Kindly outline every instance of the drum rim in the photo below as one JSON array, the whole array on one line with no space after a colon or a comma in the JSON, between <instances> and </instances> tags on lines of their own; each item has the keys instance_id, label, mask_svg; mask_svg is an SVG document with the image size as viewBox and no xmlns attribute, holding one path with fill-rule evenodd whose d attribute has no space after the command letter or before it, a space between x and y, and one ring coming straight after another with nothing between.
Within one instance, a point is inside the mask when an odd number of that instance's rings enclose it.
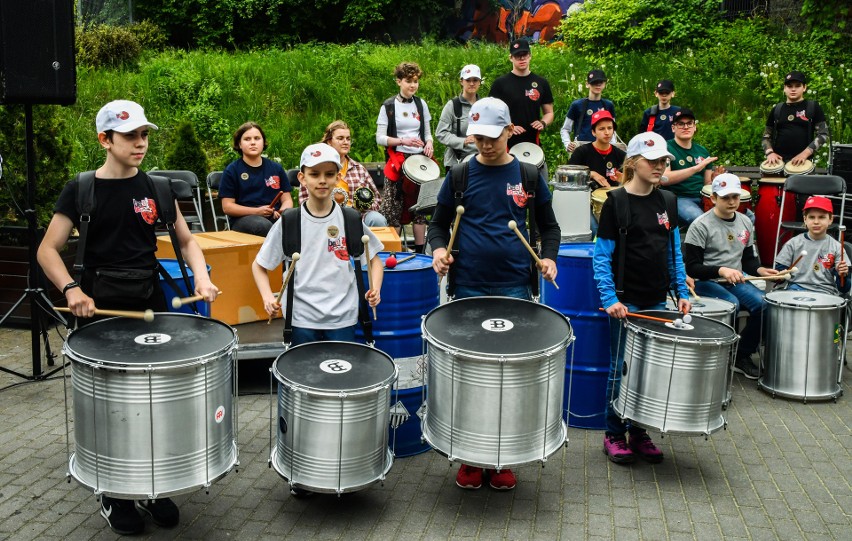
<instances>
[{"instance_id":1,"label":"drum rim","mask_svg":"<svg viewBox=\"0 0 852 541\"><path fill-rule=\"evenodd\" d=\"M278 455L277 445L274 445L270 454L270 463L280 477L295 487L307 489L312 492L334 494L352 492L358 491L368 487L377 482L384 481L393 464L396 457L390 446L387 446L387 454L385 455L386 465L381 475L375 479L366 483L333 489L324 488L291 481L278 466L278 461L282 459Z\"/></svg>"},{"instance_id":2,"label":"drum rim","mask_svg":"<svg viewBox=\"0 0 852 541\"><path fill-rule=\"evenodd\" d=\"M785 162L783 169L784 172L791 175L796 174L807 174L815 169L815 163L811 160L808 159L802 164L798 166L794 165L790 162Z\"/></svg>"},{"instance_id":3,"label":"drum rim","mask_svg":"<svg viewBox=\"0 0 852 541\"><path fill-rule=\"evenodd\" d=\"M801 310L811 311L828 310L833 310L845 307L848 303L848 300L841 297L819 292L788 290L782 290L780 291L773 291L765 295L766 302L775 306L782 307L789 307ZM789 293L797 293L803 295L814 294L838 299L841 303L837 304L823 304L819 305L801 304L796 304L788 301L780 300L776 298L782 294L787 294Z\"/></svg>"},{"instance_id":4,"label":"drum rim","mask_svg":"<svg viewBox=\"0 0 852 541\"><path fill-rule=\"evenodd\" d=\"M770 177L763 177L758 180L758 184L763 184L776 186L779 185L783 185L786 181L786 177L775 176Z\"/></svg>"},{"instance_id":5,"label":"drum rim","mask_svg":"<svg viewBox=\"0 0 852 541\"><path fill-rule=\"evenodd\" d=\"M487 353L459 348L449 347L438 340L424 328L423 333L423 339L430 345L441 351L450 355L455 360L461 357L471 357L465 362L479 362L490 363L497 362L518 363L531 362L550 357L568 347L576 338L573 334L573 328L562 343L548 348L522 354L499 354Z\"/></svg>"},{"instance_id":6,"label":"drum rim","mask_svg":"<svg viewBox=\"0 0 852 541\"><path fill-rule=\"evenodd\" d=\"M628 318L625 321L625 325L628 329L633 328L637 334L644 334L654 336L659 336L662 341L677 343L683 343L707 345L711 344L716 345L726 345L736 343L739 339L739 335L732 326L725 323L703 315L694 314L693 319L698 318L713 322L711 324L718 324L723 325L731 331L731 336L727 338L712 338L690 337L679 338L673 334L666 334L654 329L647 329L639 326ZM661 310L653 310L650 312L658 312ZM640 311L637 313L641 314L647 311Z\"/></svg>"},{"instance_id":7,"label":"drum rim","mask_svg":"<svg viewBox=\"0 0 852 541\"><path fill-rule=\"evenodd\" d=\"M509 150L509 154L514 156L520 160L521 158L518 154L523 152L527 148L532 148L536 149L537 154L540 154L539 158L536 163L540 167L546 160L546 156L543 149L538 145L534 143L528 142L521 142L512 146ZM530 152L531 156L534 153Z\"/></svg>"},{"instance_id":8,"label":"drum rim","mask_svg":"<svg viewBox=\"0 0 852 541\"><path fill-rule=\"evenodd\" d=\"M413 166L406 167L406 162L410 162L413 164L416 162L421 162L430 169L437 169L437 175L435 179L440 178L440 166L431 159L421 153L422 154L411 154L403 161L402 168L403 172L410 178L408 171ZM425 180L424 182L429 182L429 180Z\"/></svg>"}]
</instances>

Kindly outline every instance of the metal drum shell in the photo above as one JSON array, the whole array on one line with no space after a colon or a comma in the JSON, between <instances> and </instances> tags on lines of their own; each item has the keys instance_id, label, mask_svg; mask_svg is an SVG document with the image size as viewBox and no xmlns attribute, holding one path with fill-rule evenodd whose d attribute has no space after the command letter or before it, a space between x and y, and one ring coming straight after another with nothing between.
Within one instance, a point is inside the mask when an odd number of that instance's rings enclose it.
<instances>
[{"instance_id":1,"label":"metal drum shell","mask_svg":"<svg viewBox=\"0 0 852 541\"><path fill-rule=\"evenodd\" d=\"M272 365L272 376L278 381L277 438L269 459L276 472L293 486L320 493L345 493L360 490L376 482L384 480L393 463L393 454L388 447L390 391L399 373L388 354L361 344L341 342L316 342L297 346L281 354ZM286 356L299 349L345 348L368 350L378 358L385 358L392 368L390 376L370 385L344 390L334 390L294 381L281 373L278 362L286 361Z\"/></svg>"},{"instance_id":2,"label":"metal drum shell","mask_svg":"<svg viewBox=\"0 0 852 541\"><path fill-rule=\"evenodd\" d=\"M182 360L128 363L111 361L108 349L100 359L84 355L74 349L74 334L93 332L109 339L110 325L128 324L127 320L116 318L99 321L73 332L62 352L70 360L74 418L74 451L69 458L69 473L82 484L99 493L124 499L140 499L177 495L208 486L228 473L239 462L236 438L236 403L233 399L237 340L235 330L215 320L180 314L157 314L155 322L170 321L173 330L183 322L204 321L222 330L226 345L209 354Z\"/></svg>"},{"instance_id":3,"label":"metal drum shell","mask_svg":"<svg viewBox=\"0 0 852 541\"><path fill-rule=\"evenodd\" d=\"M435 309L423 321L423 332L427 347L429 363L427 373L427 407L422 426L424 439L435 449L452 460L479 467L502 469L537 462L544 462L566 442L567 430L562 418L565 352L573 337L569 324L563 316L549 307L515 299L487 297L456 300ZM487 303L496 300L530 304L557 315L565 324L565 338L543 349L525 353L506 354L486 353L443 342L430 332L430 318L439 311L453 310L462 303L474 302Z\"/></svg>"},{"instance_id":4,"label":"metal drum shell","mask_svg":"<svg viewBox=\"0 0 852 541\"><path fill-rule=\"evenodd\" d=\"M762 375L758 381L758 386L774 395L792 398L819 400L837 398L842 392L839 384L841 364L840 347L834 340L843 340L835 334L842 317L846 301L840 297L807 291L774 291L766 295L765 324L767 328L765 367ZM802 301L805 297L813 301Z\"/></svg>"},{"instance_id":5,"label":"metal drum shell","mask_svg":"<svg viewBox=\"0 0 852 541\"><path fill-rule=\"evenodd\" d=\"M588 190L588 185L590 178L590 170L587 166L573 165L559 165L554 174L553 179L550 184L556 187L564 187L571 186L583 190Z\"/></svg>"},{"instance_id":6,"label":"metal drum shell","mask_svg":"<svg viewBox=\"0 0 852 541\"><path fill-rule=\"evenodd\" d=\"M693 316L693 325L702 320L730 331L728 338L680 338L676 334L662 333L663 324L656 324L659 331L641 327L629 319L624 323L627 334L619 395L613 403L613 408L619 416L643 427L656 429L668 434L703 435L707 436L726 426L726 406L732 379L731 368L735 354L735 345L739 337L729 325L701 316ZM667 315L667 312L649 311L649 315Z\"/></svg>"}]
</instances>

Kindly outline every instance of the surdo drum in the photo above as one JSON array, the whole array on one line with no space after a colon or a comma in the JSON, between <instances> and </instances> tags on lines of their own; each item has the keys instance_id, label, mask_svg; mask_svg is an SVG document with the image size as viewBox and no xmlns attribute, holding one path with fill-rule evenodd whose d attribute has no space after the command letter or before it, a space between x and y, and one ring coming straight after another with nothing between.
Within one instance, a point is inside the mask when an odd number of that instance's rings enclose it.
<instances>
[{"instance_id":1,"label":"surdo drum","mask_svg":"<svg viewBox=\"0 0 852 541\"><path fill-rule=\"evenodd\" d=\"M440 167L431 159L422 154L415 154L407 157L403 163L402 168L404 175L414 183L420 185L437 179L441 177Z\"/></svg>"},{"instance_id":2,"label":"surdo drum","mask_svg":"<svg viewBox=\"0 0 852 541\"><path fill-rule=\"evenodd\" d=\"M278 384L277 423L277 443L273 448L270 434L270 462L275 469L291 486L318 492L342 494L359 490L384 479L393 462L393 455L388 446L390 392L399 372L388 354L362 344L343 342L315 342L296 346L282 353L272 365L271 371Z\"/></svg>"},{"instance_id":3,"label":"surdo drum","mask_svg":"<svg viewBox=\"0 0 852 541\"><path fill-rule=\"evenodd\" d=\"M158 313L151 323L136 319L116 318L95 322L72 332L63 348L64 355L71 363L71 381L73 397L75 451L69 455L69 473L82 484L98 493L129 499L153 498L179 494L210 485L238 464L236 435L238 410L233 398L236 387L236 334L232 328L218 321L191 315Z\"/></svg>"},{"instance_id":4,"label":"surdo drum","mask_svg":"<svg viewBox=\"0 0 852 541\"><path fill-rule=\"evenodd\" d=\"M690 324L678 329L671 324L643 319L626 318L623 332L627 333L619 395L613 403L614 410L620 416L642 426L657 429L664 433L675 433L706 436L726 426L725 407L732 378L731 372L738 336L729 325L701 316L693 316ZM644 311L640 313L656 317L671 318L671 311Z\"/></svg>"},{"instance_id":5,"label":"surdo drum","mask_svg":"<svg viewBox=\"0 0 852 541\"><path fill-rule=\"evenodd\" d=\"M427 406L422 425L424 438L438 451L452 460L475 466L501 469L538 461L543 463L566 442L566 429L562 414L566 348L573 339L571 328L566 318L551 308L524 300L500 297L478 297L457 300L432 310L423 321L423 335L427 345Z\"/></svg>"},{"instance_id":6,"label":"surdo drum","mask_svg":"<svg viewBox=\"0 0 852 541\"><path fill-rule=\"evenodd\" d=\"M766 296L767 353L764 373L758 381L758 386L774 395L804 399L837 399L842 393L839 382L842 367L843 339L846 329L841 326L846 301L839 297L816 292L787 290L769 292Z\"/></svg>"}]
</instances>

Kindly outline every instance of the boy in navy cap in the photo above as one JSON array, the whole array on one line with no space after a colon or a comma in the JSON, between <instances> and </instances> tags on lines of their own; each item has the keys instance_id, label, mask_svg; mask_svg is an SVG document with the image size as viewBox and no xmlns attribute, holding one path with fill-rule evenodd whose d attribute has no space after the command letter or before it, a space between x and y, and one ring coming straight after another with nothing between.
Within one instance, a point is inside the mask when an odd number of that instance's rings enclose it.
<instances>
[{"instance_id":1,"label":"boy in navy cap","mask_svg":"<svg viewBox=\"0 0 852 541\"><path fill-rule=\"evenodd\" d=\"M639 132L652 131L657 133L668 141L674 138L672 127L673 116L680 110L680 107L671 105L671 100L676 96L674 83L670 80L659 80L656 86L654 93L658 100L657 104L645 110L639 128Z\"/></svg>"},{"instance_id":2,"label":"boy in navy cap","mask_svg":"<svg viewBox=\"0 0 852 541\"><path fill-rule=\"evenodd\" d=\"M816 152L828 140L828 129L824 112L816 101L803 99L807 88L807 80L805 75L798 71L792 71L785 76L784 91L787 101L776 104L768 116L761 143L770 166L782 161L790 162L794 165L800 165L806 160L811 159Z\"/></svg>"},{"instance_id":3,"label":"boy in navy cap","mask_svg":"<svg viewBox=\"0 0 852 541\"><path fill-rule=\"evenodd\" d=\"M601 110L608 110L614 119L616 115L613 102L602 98L602 93L606 86L607 78L603 70L596 69L590 71L587 75L585 84L589 91L588 97L575 100L571 104L560 132L561 139L566 149L569 153L574 151L579 143L593 141L594 137L591 130L591 118L594 113Z\"/></svg>"}]
</instances>

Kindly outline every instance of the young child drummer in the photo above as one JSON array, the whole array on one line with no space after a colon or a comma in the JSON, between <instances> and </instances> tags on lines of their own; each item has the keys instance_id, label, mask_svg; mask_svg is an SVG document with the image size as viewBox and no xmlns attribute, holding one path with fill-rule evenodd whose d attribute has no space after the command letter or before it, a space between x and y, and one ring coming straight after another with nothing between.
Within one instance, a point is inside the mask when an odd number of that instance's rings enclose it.
<instances>
[{"instance_id":1,"label":"young child drummer","mask_svg":"<svg viewBox=\"0 0 852 541\"><path fill-rule=\"evenodd\" d=\"M761 337L761 320L765 304L764 295L752 282L746 281L746 273L752 276L771 276L779 273L776 269L761 267L754 248L754 227L749 218L737 211L740 203L741 183L736 175L726 173L716 176L712 183L712 199L714 207L697 218L688 229L684 244L684 257L688 274L696 280L694 289L697 295L723 299L735 305L737 311L743 306L750 314L739 343L734 370L750 379L757 379L760 373L759 368L752 363L750 358L759 348Z\"/></svg>"},{"instance_id":2,"label":"young child drummer","mask_svg":"<svg viewBox=\"0 0 852 541\"><path fill-rule=\"evenodd\" d=\"M803 216L807 231L785 243L775 260L775 268L779 271L787 269L796 261L797 272L793 273L793 278L787 284L786 289L813 291L837 296L849 292L852 281L847 279L849 268L848 262L849 254L840 252L844 249L837 240L827 234L828 227L833 221L833 204L828 198L821 196L811 196L805 202Z\"/></svg>"}]
</instances>

